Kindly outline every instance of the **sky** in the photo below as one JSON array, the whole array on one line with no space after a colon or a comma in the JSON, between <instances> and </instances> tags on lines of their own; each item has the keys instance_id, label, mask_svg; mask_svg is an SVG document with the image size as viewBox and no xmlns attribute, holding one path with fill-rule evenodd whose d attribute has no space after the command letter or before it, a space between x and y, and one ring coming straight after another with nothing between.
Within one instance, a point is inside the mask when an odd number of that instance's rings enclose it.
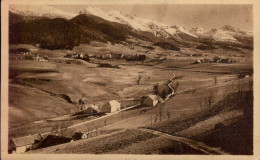
<instances>
[{"instance_id":1,"label":"sky","mask_svg":"<svg viewBox=\"0 0 260 160\"><path fill-rule=\"evenodd\" d=\"M143 18L154 20L165 24L182 26L189 29L195 27L201 27L207 29L217 28L221 27L225 25L230 25L236 28L240 28L246 30L253 31L253 14L252 5L225 5L203 4L171 4L149 5L143 5L137 4L139 5L96 5L94 6L104 11L116 10L120 11L125 14L134 15L138 17ZM77 13L81 10L90 6L90 5L63 5L59 6L53 6L63 10L72 12Z\"/></svg>"}]
</instances>

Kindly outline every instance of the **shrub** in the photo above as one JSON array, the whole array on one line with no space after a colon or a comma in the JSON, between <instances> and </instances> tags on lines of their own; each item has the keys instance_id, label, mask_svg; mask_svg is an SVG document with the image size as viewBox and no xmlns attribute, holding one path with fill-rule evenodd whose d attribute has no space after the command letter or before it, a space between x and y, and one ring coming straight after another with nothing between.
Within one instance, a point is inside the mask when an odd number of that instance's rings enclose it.
<instances>
[{"instance_id":1,"label":"shrub","mask_svg":"<svg viewBox=\"0 0 260 160\"><path fill-rule=\"evenodd\" d=\"M30 52L30 50L25 48L18 48L16 49L9 49L9 52L12 53L17 53L26 52Z\"/></svg>"},{"instance_id":2,"label":"shrub","mask_svg":"<svg viewBox=\"0 0 260 160\"><path fill-rule=\"evenodd\" d=\"M173 44L168 42L157 42L153 45L159 46L165 49L173 50L178 51L180 50L180 48Z\"/></svg>"}]
</instances>

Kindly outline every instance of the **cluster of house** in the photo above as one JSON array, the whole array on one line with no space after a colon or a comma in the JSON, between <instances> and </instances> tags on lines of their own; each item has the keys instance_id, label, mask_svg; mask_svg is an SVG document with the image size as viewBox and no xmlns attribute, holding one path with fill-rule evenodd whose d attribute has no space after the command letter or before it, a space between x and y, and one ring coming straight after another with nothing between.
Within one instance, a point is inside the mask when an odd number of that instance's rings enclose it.
<instances>
[{"instance_id":1,"label":"cluster of house","mask_svg":"<svg viewBox=\"0 0 260 160\"><path fill-rule=\"evenodd\" d=\"M101 63L100 62L99 67L110 68L115 68L119 69L120 67L118 65L114 65L106 63Z\"/></svg>"},{"instance_id":2,"label":"cluster of house","mask_svg":"<svg viewBox=\"0 0 260 160\"><path fill-rule=\"evenodd\" d=\"M24 136L26 137L12 138L10 139L9 148L9 152L12 153L22 153L27 151L32 150L38 149L69 142L93 137L102 134L101 131L96 129L96 130L89 131L83 132L76 132L70 137L62 136L55 134L50 134L45 137L42 137L44 136L39 134ZM133 106L139 105L141 101L141 105L147 107L153 107L160 103L163 103L165 100L161 98L160 94L165 91L167 95L170 94L170 95L174 94L174 89L170 87L170 90L165 84L161 89L161 91L159 88L159 93L158 95L152 94L145 96L142 97L141 100L135 99L134 98L122 100L120 102L115 100L111 100L105 103L100 108L98 105L94 104L85 104L83 100L81 98L79 101L80 106L79 110L84 113L86 113L90 115L93 115L99 113L115 113Z\"/></svg>"},{"instance_id":3,"label":"cluster of house","mask_svg":"<svg viewBox=\"0 0 260 160\"><path fill-rule=\"evenodd\" d=\"M107 102L100 107L98 105L94 104L82 104L80 108L80 111L83 113L91 114L102 113L115 113L123 109L125 109L129 107L129 106L133 106L139 104L140 104L140 100L132 99L130 100L123 100L120 104L120 102L115 100L111 100ZM141 104L142 106L149 107L153 107L160 103L164 101L160 96L153 94L152 94L142 97Z\"/></svg>"},{"instance_id":4,"label":"cluster of house","mask_svg":"<svg viewBox=\"0 0 260 160\"><path fill-rule=\"evenodd\" d=\"M106 53L98 55L87 54L79 53L68 53L63 57L68 58L82 59L88 61L89 61L89 58L107 59L124 59L130 61L141 61L146 59L146 56L143 54L127 55L126 55L119 53Z\"/></svg>"},{"instance_id":5,"label":"cluster of house","mask_svg":"<svg viewBox=\"0 0 260 160\"><path fill-rule=\"evenodd\" d=\"M21 54L15 57L14 60L27 60L42 61L48 61L49 59L47 55L40 57L42 56L38 56L40 55L36 53L34 54L33 54L30 52L21 52Z\"/></svg>"},{"instance_id":6,"label":"cluster of house","mask_svg":"<svg viewBox=\"0 0 260 160\"><path fill-rule=\"evenodd\" d=\"M12 138L10 139L9 150L9 152L14 153L23 153L30 150L34 150L36 149L43 148L55 145L66 143L73 141L94 137L101 134L101 130L95 130L97 131L92 130L94 131L80 132L76 132L71 136L73 137L59 136L61 135L50 134L45 137L42 136L44 135L39 134L24 136L26 137ZM115 100L111 100L103 105L100 109L96 104L88 105L82 105L80 109L86 112L87 113L93 114L102 112L107 113L115 113L119 111L123 108L127 108L128 106L132 105L138 101L134 100L129 100L128 103L124 103L124 105ZM159 96L151 94L152 95L145 96L141 104L148 107L152 107L163 101Z\"/></svg>"},{"instance_id":7,"label":"cluster of house","mask_svg":"<svg viewBox=\"0 0 260 160\"><path fill-rule=\"evenodd\" d=\"M63 57L68 58L81 59L87 61L89 61L90 56L88 54L78 53L68 53Z\"/></svg>"},{"instance_id":8,"label":"cluster of house","mask_svg":"<svg viewBox=\"0 0 260 160\"><path fill-rule=\"evenodd\" d=\"M119 111L123 108L121 108L121 103L115 100L110 100L112 101L109 101L102 105L102 107L97 106L99 105L93 104L84 104L84 103L80 105L80 112L83 113L91 114L102 113L114 113Z\"/></svg>"},{"instance_id":9,"label":"cluster of house","mask_svg":"<svg viewBox=\"0 0 260 160\"><path fill-rule=\"evenodd\" d=\"M206 58L197 60L194 62L195 64L206 63L236 63L236 60L234 60L230 58L225 58L215 57L211 60Z\"/></svg>"},{"instance_id":10,"label":"cluster of house","mask_svg":"<svg viewBox=\"0 0 260 160\"><path fill-rule=\"evenodd\" d=\"M47 55L46 55L42 57L37 54L34 56L33 55L33 60L36 61L48 61L49 59Z\"/></svg>"},{"instance_id":11,"label":"cluster of house","mask_svg":"<svg viewBox=\"0 0 260 160\"><path fill-rule=\"evenodd\" d=\"M23 153L32 150L41 149L39 148L44 148L65 143L76 141L81 139L85 139L97 136L101 134L102 134L100 130L92 130L94 131L82 132L74 132L74 134L70 137L52 134L50 134L46 136L40 134L30 135L23 137L15 138L11 138L9 145L9 153Z\"/></svg>"}]
</instances>

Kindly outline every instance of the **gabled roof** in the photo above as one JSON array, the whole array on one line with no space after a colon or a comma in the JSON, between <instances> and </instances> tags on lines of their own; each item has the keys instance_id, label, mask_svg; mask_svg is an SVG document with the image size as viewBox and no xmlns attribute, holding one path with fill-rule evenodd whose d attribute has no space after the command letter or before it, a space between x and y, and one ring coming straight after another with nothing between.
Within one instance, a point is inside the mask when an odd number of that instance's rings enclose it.
<instances>
[{"instance_id":1,"label":"gabled roof","mask_svg":"<svg viewBox=\"0 0 260 160\"><path fill-rule=\"evenodd\" d=\"M109 105L112 106L120 104L119 102L115 100L112 100L107 103L111 104Z\"/></svg>"},{"instance_id":2,"label":"gabled roof","mask_svg":"<svg viewBox=\"0 0 260 160\"><path fill-rule=\"evenodd\" d=\"M154 101L158 100L158 96L157 96L153 94L146 96L148 97Z\"/></svg>"},{"instance_id":3,"label":"gabled roof","mask_svg":"<svg viewBox=\"0 0 260 160\"><path fill-rule=\"evenodd\" d=\"M73 140L77 140L81 139L83 134L86 134L83 132L75 132L72 137Z\"/></svg>"},{"instance_id":4,"label":"gabled roof","mask_svg":"<svg viewBox=\"0 0 260 160\"><path fill-rule=\"evenodd\" d=\"M31 135L23 137L16 138L12 138L12 139L16 146L17 147L28 145L32 144L36 141L34 140L41 140L42 138L40 134L34 134L36 135Z\"/></svg>"},{"instance_id":5,"label":"gabled roof","mask_svg":"<svg viewBox=\"0 0 260 160\"><path fill-rule=\"evenodd\" d=\"M99 107L97 105L93 104L89 105L85 108L87 109L91 107L92 108L97 111L100 111Z\"/></svg>"},{"instance_id":6,"label":"gabled roof","mask_svg":"<svg viewBox=\"0 0 260 160\"><path fill-rule=\"evenodd\" d=\"M71 138L66 137L62 136L52 135L48 135L48 136L44 138L38 146L37 148L43 148L51 146L60 144L70 142L71 140Z\"/></svg>"}]
</instances>

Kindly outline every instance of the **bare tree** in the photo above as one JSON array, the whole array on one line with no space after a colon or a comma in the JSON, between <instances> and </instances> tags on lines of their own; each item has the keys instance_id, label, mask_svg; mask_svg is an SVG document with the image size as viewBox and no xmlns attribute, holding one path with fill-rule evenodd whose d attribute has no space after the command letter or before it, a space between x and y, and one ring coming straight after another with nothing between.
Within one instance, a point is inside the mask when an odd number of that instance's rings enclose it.
<instances>
[{"instance_id":1,"label":"bare tree","mask_svg":"<svg viewBox=\"0 0 260 160\"><path fill-rule=\"evenodd\" d=\"M97 126L94 126L96 133L96 137L97 135L97 128L98 130Z\"/></svg>"},{"instance_id":2,"label":"bare tree","mask_svg":"<svg viewBox=\"0 0 260 160\"><path fill-rule=\"evenodd\" d=\"M169 110L167 110L167 118L170 119L171 118L171 114Z\"/></svg>"},{"instance_id":3,"label":"bare tree","mask_svg":"<svg viewBox=\"0 0 260 160\"><path fill-rule=\"evenodd\" d=\"M194 90L196 87L196 83L194 82L192 82L192 86Z\"/></svg>"},{"instance_id":4,"label":"bare tree","mask_svg":"<svg viewBox=\"0 0 260 160\"><path fill-rule=\"evenodd\" d=\"M216 77L215 75L214 80L215 86L217 83L217 75Z\"/></svg>"},{"instance_id":5,"label":"bare tree","mask_svg":"<svg viewBox=\"0 0 260 160\"><path fill-rule=\"evenodd\" d=\"M215 101L215 95L213 91L211 92L210 93L206 98L205 96L205 103L208 109L210 109Z\"/></svg>"},{"instance_id":6,"label":"bare tree","mask_svg":"<svg viewBox=\"0 0 260 160\"><path fill-rule=\"evenodd\" d=\"M161 122L163 112L164 104L163 102L162 105L158 107L159 111L159 121Z\"/></svg>"},{"instance_id":7,"label":"bare tree","mask_svg":"<svg viewBox=\"0 0 260 160\"><path fill-rule=\"evenodd\" d=\"M53 134L61 136L65 136L67 134L67 130L70 125L70 122L66 122L64 121L60 123L55 123L55 125L51 128L50 132Z\"/></svg>"},{"instance_id":8,"label":"bare tree","mask_svg":"<svg viewBox=\"0 0 260 160\"><path fill-rule=\"evenodd\" d=\"M142 77L140 76L140 72L137 80L137 85L139 85Z\"/></svg>"},{"instance_id":9,"label":"bare tree","mask_svg":"<svg viewBox=\"0 0 260 160\"><path fill-rule=\"evenodd\" d=\"M64 121L60 124L60 128L59 126L60 130L59 135L62 136L66 136L69 125L70 127L70 122L66 122Z\"/></svg>"},{"instance_id":10,"label":"bare tree","mask_svg":"<svg viewBox=\"0 0 260 160\"><path fill-rule=\"evenodd\" d=\"M239 98L240 100L242 97L243 92L243 88L242 83L240 78L238 81L238 84L237 86Z\"/></svg>"},{"instance_id":11,"label":"bare tree","mask_svg":"<svg viewBox=\"0 0 260 160\"><path fill-rule=\"evenodd\" d=\"M174 86L173 87L175 91L176 92L179 86L180 85L178 81L174 84Z\"/></svg>"},{"instance_id":12,"label":"bare tree","mask_svg":"<svg viewBox=\"0 0 260 160\"><path fill-rule=\"evenodd\" d=\"M199 105L201 110L203 110L205 105L204 106L205 102L204 104L204 98L201 98L199 101Z\"/></svg>"},{"instance_id":13,"label":"bare tree","mask_svg":"<svg viewBox=\"0 0 260 160\"><path fill-rule=\"evenodd\" d=\"M156 95L160 94L159 93L159 88L158 83L154 85L153 89L153 93Z\"/></svg>"},{"instance_id":14,"label":"bare tree","mask_svg":"<svg viewBox=\"0 0 260 160\"><path fill-rule=\"evenodd\" d=\"M151 126L153 122L153 116L152 115L154 114L151 114Z\"/></svg>"},{"instance_id":15,"label":"bare tree","mask_svg":"<svg viewBox=\"0 0 260 160\"><path fill-rule=\"evenodd\" d=\"M163 90L162 93L161 97L165 100L166 96L167 96L165 90Z\"/></svg>"},{"instance_id":16,"label":"bare tree","mask_svg":"<svg viewBox=\"0 0 260 160\"><path fill-rule=\"evenodd\" d=\"M154 113L155 117L154 122L156 123L158 119L158 113L157 108L158 107L154 108Z\"/></svg>"},{"instance_id":17,"label":"bare tree","mask_svg":"<svg viewBox=\"0 0 260 160\"><path fill-rule=\"evenodd\" d=\"M122 111L121 118L123 121L124 117L123 112Z\"/></svg>"},{"instance_id":18,"label":"bare tree","mask_svg":"<svg viewBox=\"0 0 260 160\"><path fill-rule=\"evenodd\" d=\"M59 130L60 128L58 123L56 122L54 126L51 127L50 132L55 135L58 135L59 134Z\"/></svg>"}]
</instances>

